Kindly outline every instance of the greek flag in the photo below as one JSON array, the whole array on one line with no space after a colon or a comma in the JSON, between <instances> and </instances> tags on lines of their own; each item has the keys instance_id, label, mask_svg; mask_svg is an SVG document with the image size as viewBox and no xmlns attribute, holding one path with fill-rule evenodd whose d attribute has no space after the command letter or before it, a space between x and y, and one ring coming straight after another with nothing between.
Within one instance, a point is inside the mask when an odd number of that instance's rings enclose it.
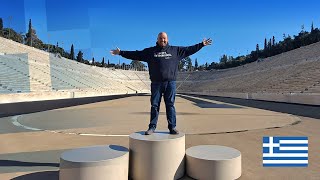
<instances>
[{"instance_id":1,"label":"greek flag","mask_svg":"<svg viewBox=\"0 0 320 180\"><path fill-rule=\"evenodd\" d=\"M263 137L263 166L266 167L307 167L308 165L308 137Z\"/></svg>"}]
</instances>

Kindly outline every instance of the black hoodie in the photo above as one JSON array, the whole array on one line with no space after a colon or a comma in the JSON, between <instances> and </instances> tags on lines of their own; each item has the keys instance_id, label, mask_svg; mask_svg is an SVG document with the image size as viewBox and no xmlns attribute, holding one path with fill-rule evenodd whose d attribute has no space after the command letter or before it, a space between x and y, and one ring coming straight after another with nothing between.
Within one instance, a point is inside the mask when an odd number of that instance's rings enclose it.
<instances>
[{"instance_id":1,"label":"black hoodie","mask_svg":"<svg viewBox=\"0 0 320 180\"><path fill-rule=\"evenodd\" d=\"M172 46L168 44L164 47L157 45L153 47L147 48L141 51L120 51L120 55L125 58L134 60L143 61L148 63L150 79L153 83L154 82L175 81L177 76L178 68L179 61L188 56L192 55L198 51L204 46L203 43L200 43L195 45L186 47Z\"/></svg>"}]
</instances>

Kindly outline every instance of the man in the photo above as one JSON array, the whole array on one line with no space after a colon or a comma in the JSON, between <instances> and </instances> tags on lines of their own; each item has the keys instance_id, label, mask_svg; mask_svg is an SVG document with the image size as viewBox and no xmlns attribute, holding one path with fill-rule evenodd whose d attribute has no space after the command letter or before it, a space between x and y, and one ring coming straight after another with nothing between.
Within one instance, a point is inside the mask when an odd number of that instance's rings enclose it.
<instances>
[{"instance_id":1,"label":"man","mask_svg":"<svg viewBox=\"0 0 320 180\"><path fill-rule=\"evenodd\" d=\"M200 43L193 46L186 47L172 46L168 45L168 36L164 31L158 34L156 46L145 49L141 51L123 51L118 48L109 52L113 55L119 55L127 59L143 61L148 63L149 72L151 83L151 114L149 127L145 134L146 135L150 135L155 131L157 124L160 107L161 98L163 94L166 107L166 112L168 124L168 128L171 134L179 134L179 132L176 128L176 114L174 104L175 100L176 88L176 80L178 69L178 65L180 60L195 53L200 50L204 46L211 45L212 41L211 39L205 39Z\"/></svg>"}]
</instances>

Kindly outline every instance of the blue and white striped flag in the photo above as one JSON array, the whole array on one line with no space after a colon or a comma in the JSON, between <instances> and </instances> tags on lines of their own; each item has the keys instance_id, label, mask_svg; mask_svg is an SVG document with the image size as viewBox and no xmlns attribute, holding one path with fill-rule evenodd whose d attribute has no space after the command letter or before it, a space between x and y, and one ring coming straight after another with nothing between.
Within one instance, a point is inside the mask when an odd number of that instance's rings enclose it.
<instances>
[{"instance_id":1,"label":"blue and white striped flag","mask_svg":"<svg viewBox=\"0 0 320 180\"><path fill-rule=\"evenodd\" d=\"M287 136L289 137L263 137L263 166L266 167L307 167L308 165L308 137L291 137Z\"/></svg>"}]
</instances>

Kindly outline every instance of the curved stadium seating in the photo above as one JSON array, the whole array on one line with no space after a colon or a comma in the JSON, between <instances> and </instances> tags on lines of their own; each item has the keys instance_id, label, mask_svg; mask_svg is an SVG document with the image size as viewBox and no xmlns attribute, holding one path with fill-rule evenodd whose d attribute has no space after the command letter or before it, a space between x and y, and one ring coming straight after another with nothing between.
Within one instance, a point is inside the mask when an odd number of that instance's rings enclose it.
<instances>
[{"instance_id":1,"label":"curved stadium seating","mask_svg":"<svg viewBox=\"0 0 320 180\"><path fill-rule=\"evenodd\" d=\"M316 105L320 105L320 100L319 96L320 90L320 42L271 57L238 67L222 70L217 70L201 72L186 72L180 73L177 81L178 85L178 92L229 97L275 101Z\"/></svg>"},{"instance_id":2,"label":"curved stadium seating","mask_svg":"<svg viewBox=\"0 0 320 180\"><path fill-rule=\"evenodd\" d=\"M68 98L72 92L72 97L82 97L133 93L150 92L150 82L148 72L133 71L104 68L86 65L78 62L56 56L43 51L2 38L0 38L0 94L1 98L15 95L15 97L24 96L18 101L23 101L25 97L32 97L50 95L51 98ZM303 99L307 96L314 100L314 95L319 95L320 91L320 42L271 57L238 67L222 70L183 72L179 73L177 81L178 92L185 93L201 94L252 99L271 100L288 102L292 102L292 96L298 96ZM310 102L299 101L295 103L301 103L310 104ZM280 95L287 97L281 100ZM320 104L317 99L315 104ZM15 101L11 98L10 102Z\"/></svg>"},{"instance_id":3,"label":"curved stadium seating","mask_svg":"<svg viewBox=\"0 0 320 180\"><path fill-rule=\"evenodd\" d=\"M65 58L57 57L53 54L49 53L2 38L0 38L0 95L2 100L10 96L41 96L56 94L70 93L71 92L78 97L82 97L108 95L119 94L142 93L150 92L148 72L128 71L91 66L76 62Z\"/></svg>"}]
</instances>

